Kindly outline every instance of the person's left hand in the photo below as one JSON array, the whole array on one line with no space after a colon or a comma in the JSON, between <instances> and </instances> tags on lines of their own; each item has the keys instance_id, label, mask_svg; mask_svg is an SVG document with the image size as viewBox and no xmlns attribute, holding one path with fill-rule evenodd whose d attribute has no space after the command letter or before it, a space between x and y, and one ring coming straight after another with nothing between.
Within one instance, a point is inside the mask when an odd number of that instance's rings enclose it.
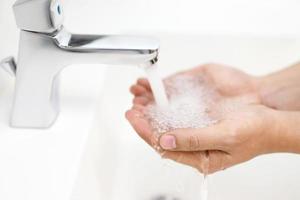
<instances>
[{"instance_id":1,"label":"person's left hand","mask_svg":"<svg viewBox=\"0 0 300 200\"><path fill-rule=\"evenodd\" d=\"M183 75L200 76L205 77L206 81L214 88L215 88L220 95L225 99L229 98L232 99L238 99L243 101L248 104L251 103L261 103L260 95L258 89L259 78L255 77L229 66L211 63L198 66L189 70L178 73L166 78L165 81L167 81L177 76ZM146 78L141 78L129 89L134 96L133 105L145 105L153 101L153 96L151 88L149 83Z\"/></svg>"},{"instance_id":2,"label":"person's left hand","mask_svg":"<svg viewBox=\"0 0 300 200\"><path fill-rule=\"evenodd\" d=\"M201 171L207 170L212 173L250 159L257 155L267 152L267 140L271 144L271 140L266 139L265 129L268 125L267 121L271 121L267 114L269 111L265 106L257 106L259 99L254 94L250 88L251 77L235 69L220 65L207 65L198 67L186 72L174 75L173 77L182 74L203 75L211 80L211 84L217 88L222 100L233 101L237 99L242 99L242 104L246 106L238 112L233 112L226 116L225 115L223 120L217 124L203 129L193 129L177 130L171 133L166 133L157 142L157 137L153 132L148 120L143 116L147 105L153 101L153 96L149 82L145 79L139 79L136 84L132 86L130 90L134 95L133 108L126 113L127 118L135 130L147 143L153 147L159 145L165 150L162 157L171 159L194 167ZM209 169L205 169L207 164L206 152L209 151Z\"/></svg>"},{"instance_id":3,"label":"person's left hand","mask_svg":"<svg viewBox=\"0 0 300 200\"><path fill-rule=\"evenodd\" d=\"M164 151L162 155L164 157L191 166L202 172L211 173L224 169L251 159L259 155L269 153L276 152L278 147L277 145L280 140L276 131L278 124L274 122L275 111L264 106L254 105L247 105L238 111L232 112L226 116L223 120L214 125L205 128L195 129L180 129L163 134L157 142L155 132L154 134L148 121L144 116L144 111L145 107L141 105L135 105L131 110L126 113L127 118L137 133L151 146L159 145ZM207 163L206 151L209 153L209 166Z\"/></svg>"}]
</instances>

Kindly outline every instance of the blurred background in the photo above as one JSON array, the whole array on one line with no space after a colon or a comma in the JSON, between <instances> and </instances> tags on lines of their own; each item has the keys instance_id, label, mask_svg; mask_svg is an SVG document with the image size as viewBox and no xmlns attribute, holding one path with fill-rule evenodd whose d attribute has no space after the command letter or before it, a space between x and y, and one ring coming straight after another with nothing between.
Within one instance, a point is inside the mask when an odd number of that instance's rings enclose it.
<instances>
[{"instance_id":1,"label":"blurred background","mask_svg":"<svg viewBox=\"0 0 300 200\"><path fill-rule=\"evenodd\" d=\"M141 33L154 34L152 33L212 34L243 35L290 37L298 37L300 34L300 14L299 10L300 6L300 1L296 0L162 0L74 0L63 0L66 6L66 27L75 32L102 33ZM14 53L17 46L17 30L15 24L11 7L15 0L1 0L0 5L0 43L1 41L0 58L10 52Z\"/></svg>"},{"instance_id":2,"label":"blurred background","mask_svg":"<svg viewBox=\"0 0 300 200\"><path fill-rule=\"evenodd\" d=\"M300 6L300 2L296 0L197 0L163 0L165 1L153 0L149 1L143 0L96 0L70 0L65 2L70 5L69 9L73 10L67 19L67 23L75 29L74 22L82 23L87 30L107 32L134 31L170 33L207 34L236 34L286 36L292 36L299 35L300 31L299 27L300 23L297 19L299 18L300 14L298 10ZM91 22L99 24L99 26L92 26ZM74 10L80 10L80 12L74 12Z\"/></svg>"},{"instance_id":3,"label":"blurred background","mask_svg":"<svg viewBox=\"0 0 300 200\"><path fill-rule=\"evenodd\" d=\"M165 75L206 62L218 62L233 65L242 70L258 75L262 75L282 68L300 60L300 0L294 0L63 0L65 7L65 25L71 32L97 34L126 34L156 36L161 40L161 52L160 57L161 73ZM124 113L131 105L131 98L127 88L134 82L136 78L143 75L142 71L137 68L120 66L115 68L110 68L105 76L105 83L108 87L104 89L99 108L98 118L95 118L95 126L102 126L95 129L94 138L90 138L90 146L84 155L90 161L83 165L76 184L72 200L99 199L97 195L101 188L105 190L112 190L113 199L144 199L145 195L155 192L160 188L170 188L171 178L186 179L180 183L185 187L192 188L197 191L201 184L190 180L194 179L201 180L190 169L182 168L176 165L175 175L171 173L172 178L168 177L160 176L161 169L160 160L133 132L124 118ZM296 155L277 154L256 158L255 160L214 175L211 180L211 187L212 199L226 200L281 199L296 200L300 199L299 185L300 175L300 157ZM18 47L18 32L11 7L16 0L0 0L0 59L10 55L16 56ZM75 67L66 70L70 78L64 77L64 82L70 82L66 91L77 90L81 87L91 87L90 74L84 74ZM105 144L104 138L109 135L114 140L118 137L118 141L116 145ZM106 154L99 158L98 152L105 152L119 154L110 160ZM3 86L2 81L4 77L0 72L0 91ZM72 84L74 74L80 84ZM98 138L100 145L92 146ZM145 183L152 186L145 189ZM160 179L153 179L154 175Z\"/></svg>"}]
</instances>

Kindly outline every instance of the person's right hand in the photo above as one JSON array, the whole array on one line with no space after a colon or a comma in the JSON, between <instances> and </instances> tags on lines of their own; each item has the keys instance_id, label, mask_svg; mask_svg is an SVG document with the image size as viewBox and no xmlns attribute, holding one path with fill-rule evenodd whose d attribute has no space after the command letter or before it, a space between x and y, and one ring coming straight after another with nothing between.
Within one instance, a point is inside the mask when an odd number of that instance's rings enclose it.
<instances>
[{"instance_id":1,"label":"person's right hand","mask_svg":"<svg viewBox=\"0 0 300 200\"><path fill-rule=\"evenodd\" d=\"M232 98L236 99L241 100L246 104L255 103L261 103L261 101L258 89L258 85L259 79L253 76L247 74L241 71L225 65L215 64L206 64L194 68L190 70L184 71L168 77L165 81L179 75L185 75L200 76L206 79L209 85L216 89L218 94L222 96L225 99ZM151 88L149 83L147 79L141 78L130 89L132 94L134 94L133 104L146 105L149 101L153 101L153 96Z\"/></svg>"},{"instance_id":2,"label":"person's right hand","mask_svg":"<svg viewBox=\"0 0 300 200\"><path fill-rule=\"evenodd\" d=\"M255 78L237 70L219 65L206 65L183 73L189 73L193 75L203 75L208 78L208 81L213 84L223 99L233 100L238 99L242 99L242 104L234 111L227 113L220 122L210 127L199 129L183 129L164 134L160 139L158 144L165 150L164 157L192 166L203 172L206 171L207 159L205 152L209 151L209 167L208 172L212 173L248 160L258 155L275 152L293 152L300 153L300 134L295 134L300 121L300 114L273 110L263 105L259 93L259 79ZM145 107L153 100L152 92L148 81L144 79L140 79L137 84L131 88L131 92L135 95L133 108L126 113L126 117L139 135L151 146L157 142L156 137L151 128L149 122L144 116Z\"/></svg>"},{"instance_id":3,"label":"person's right hand","mask_svg":"<svg viewBox=\"0 0 300 200\"><path fill-rule=\"evenodd\" d=\"M300 63L278 72L266 76L258 77L252 76L241 71L224 65L216 64L206 64L174 75L168 78L182 74L200 75L206 78L210 84L214 86L218 91L221 94L225 97L232 97L240 99L249 103L258 103L277 110L294 111L300 111L300 81L299 77L300 71ZM135 96L134 103L147 103L147 100L153 100L151 89L149 83L146 79L139 79L136 84L131 87L131 91Z\"/></svg>"},{"instance_id":4,"label":"person's right hand","mask_svg":"<svg viewBox=\"0 0 300 200\"><path fill-rule=\"evenodd\" d=\"M134 129L147 143L153 147L159 146L164 150L162 156L165 158L173 160L177 162L191 166L202 172L210 174L230 167L249 160L257 156L265 154L279 152L300 153L300 135L298 131L300 127L300 113L296 112L291 112L279 111L260 105L245 105L234 111L228 113L222 120L215 124L205 128L193 129L179 129L163 134L157 141L157 135L153 132L150 124L144 114L145 106L139 105L134 105L132 109L126 112L126 117ZM207 151L209 156L207 158Z\"/></svg>"},{"instance_id":5,"label":"person's right hand","mask_svg":"<svg viewBox=\"0 0 300 200\"><path fill-rule=\"evenodd\" d=\"M159 144L165 151L162 157L174 160L178 162L192 166L202 172L211 173L225 169L252 159L257 156L264 154L282 151L287 147L281 144L282 137L277 132L282 125L276 121L277 111L271 109L260 105L246 105L239 108L238 110L227 113L222 120L215 124L205 128L193 129L179 129L163 134L159 140ZM209 152L208 161L205 152Z\"/></svg>"}]
</instances>

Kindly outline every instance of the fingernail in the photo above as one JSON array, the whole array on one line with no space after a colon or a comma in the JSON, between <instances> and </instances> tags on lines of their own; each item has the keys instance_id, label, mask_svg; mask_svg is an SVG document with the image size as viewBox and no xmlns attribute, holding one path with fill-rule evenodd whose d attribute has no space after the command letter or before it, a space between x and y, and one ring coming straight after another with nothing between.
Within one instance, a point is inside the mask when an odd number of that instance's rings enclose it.
<instances>
[{"instance_id":1,"label":"fingernail","mask_svg":"<svg viewBox=\"0 0 300 200\"><path fill-rule=\"evenodd\" d=\"M160 142L161 147L166 150L175 149L176 147L176 140L174 136L170 135L165 135L161 137Z\"/></svg>"}]
</instances>

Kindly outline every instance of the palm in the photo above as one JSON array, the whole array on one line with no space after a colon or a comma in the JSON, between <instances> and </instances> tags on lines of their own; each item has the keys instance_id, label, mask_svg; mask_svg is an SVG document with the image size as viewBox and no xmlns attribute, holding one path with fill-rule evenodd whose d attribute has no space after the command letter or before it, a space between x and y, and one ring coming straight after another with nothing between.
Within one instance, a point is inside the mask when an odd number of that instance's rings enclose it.
<instances>
[{"instance_id":1,"label":"palm","mask_svg":"<svg viewBox=\"0 0 300 200\"><path fill-rule=\"evenodd\" d=\"M206 78L208 83L215 88L220 97L219 101L220 101L219 105L223 106L223 102L234 101L238 101L240 105L259 104L260 100L257 94L254 82L254 78L240 71L227 67L219 65L205 65L188 71L177 74L169 78L183 74L189 74L194 76L200 75ZM148 144L153 145L153 141L156 140L149 123L144 117L144 110L146 106L154 100L149 82L145 79L139 79L136 84L131 87L131 91L134 95L133 108L127 112L126 116L135 130ZM203 152L195 152L191 154L186 152L168 152L168 157L180 162L177 158L191 157L190 161L199 159L199 155L204 155ZM213 151L212 155L221 156L227 155L227 152L217 151ZM193 165L195 163L185 163L187 164Z\"/></svg>"},{"instance_id":2,"label":"palm","mask_svg":"<svg viewBox=\"0 0 300 200\"><path fill-rule=\"evenodd\" d=\"M213 64L209 64L188 71L173 75L167 79L177 76L181 74L189 74L194 76L200 75L206 78L208 83L216 89L220 96L221 96L225 99L232 98L237 99L241 99L249 104L254 103L260 103L260 99L258 94L256 90L255 78L238 70L228 67L220 65ZM136 84L131 87L131 91L135 97L133 101L134 105L144 105L144 106L153 100L153 96L149 82L145 79L139 79Z\"/></svg>"}]
</instances>

